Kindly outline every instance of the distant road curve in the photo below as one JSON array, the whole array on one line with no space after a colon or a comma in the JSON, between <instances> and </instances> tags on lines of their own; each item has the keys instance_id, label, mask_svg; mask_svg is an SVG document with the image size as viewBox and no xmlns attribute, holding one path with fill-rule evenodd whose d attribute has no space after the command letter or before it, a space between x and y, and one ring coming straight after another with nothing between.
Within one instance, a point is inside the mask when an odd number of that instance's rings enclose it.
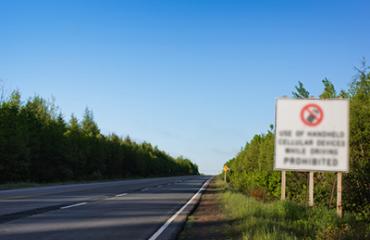
<instances>
[{"instance_id":1,"label":"distant road curve","mask_svg":"<svg viewBox=\"0 0 370 240\"><path fill-rule=\"evenodd\" d=\"M169 226L179 212L185 208L185 204L198 193L205 182L211 178L207 176L183 176L179 177L153 178L82 184L75 184L0 191L0 239L5 240L11 239L24 240L54 240L59 239L63 240L100 239L127 239L131 240L142 239L161 239L161 235L165 236Z\"/></svg>"}]
</instances>

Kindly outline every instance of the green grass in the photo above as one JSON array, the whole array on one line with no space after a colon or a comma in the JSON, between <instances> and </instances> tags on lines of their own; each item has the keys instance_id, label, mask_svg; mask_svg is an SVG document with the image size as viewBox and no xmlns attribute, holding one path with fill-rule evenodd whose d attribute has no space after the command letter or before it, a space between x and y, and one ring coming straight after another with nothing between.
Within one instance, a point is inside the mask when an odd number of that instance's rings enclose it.
<instances>
[{"instance_id":1,"label":"green grass","mask_svg":"<svg viewBox=\"0 0 370 240\"><path fill-rule=\"evenodd\" d=\"M230 234L235 236L235 232L239 232L240 238L247 240L248 239L264 240L277 239L360 239L370 239L370 228L369 223L356 221L354 216L347 213L344 219L338 219L336 215L335 210L322 207L317 207L311 208L288 201L281 201L265 202L259 201L245 195L227 190L225 185L225 190L220 199L225 216L232 222L228 230ZM220 179L218 184L223 184Z\"/></svg>"}]
</instances>

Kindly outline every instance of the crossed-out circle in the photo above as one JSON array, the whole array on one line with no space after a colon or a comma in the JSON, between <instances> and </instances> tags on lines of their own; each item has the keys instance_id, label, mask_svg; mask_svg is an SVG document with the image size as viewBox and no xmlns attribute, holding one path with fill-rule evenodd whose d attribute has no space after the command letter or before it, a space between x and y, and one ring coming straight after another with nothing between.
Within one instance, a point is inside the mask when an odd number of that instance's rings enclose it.
<instances>
[{"instance_id":1,"label":"crossed-out circle","mask_svg":"<svg viewBox=\"0 0 370 240\"><path fill-rule=\"evenodd\" d=\"M322 122L324 115L322 108L319 105L311 103L304 106L301 111L300 114L301 119L304 124L311 127L319 125Z\"/></svg>"}]
</instances>

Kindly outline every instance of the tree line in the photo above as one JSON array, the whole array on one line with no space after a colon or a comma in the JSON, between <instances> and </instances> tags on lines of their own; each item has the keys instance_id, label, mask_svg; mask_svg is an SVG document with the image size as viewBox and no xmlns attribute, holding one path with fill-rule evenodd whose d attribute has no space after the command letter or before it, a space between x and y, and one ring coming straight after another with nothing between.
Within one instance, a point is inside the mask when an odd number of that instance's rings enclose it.
<instances>
[{"instance_id":1,"label":"tree line","mask_svg":"<svg viewBox=\"0 0 370 240\"><path fill-rule=\"evenodd\" d=\"M365 219L370 219L370 75L369 68L364 63L361 68L357 70L356 76L350 85L348 90L343 90L338 93L335 88L332 82L327 79L322 80L324 87L322 94L318 97L322 99L337 98L348 98L350 102L350 170L348 174L344 174L343 185L343 200L344 208L357 213ZM272 124L266 133L255 135L241 150L235 157L226 163L231 169L228 179L232 188L257 198L265 200L278 199L280 195L280 183L281 179L280 171L273 171L274 153L274 127ZM335 173L315 173L315 204L324 205L331 207L335 207L335 188L336 180ZM308 173L296 172L287 172L287 182L286 188L288 199L304 203L308 200ZM294 98L310 98L310 93L300 81L292 94Z\"/></svg>"},{"instance_id":2,"label":"tree line","mask_svg":"<svg viewBox=\"0 0 370 240\"><path fill-rule=\"evenodd\" d=\"M147 142L137 143L128 137L122 138L115 134L103 135L94 119L92 111L86 109L82 120L80 122L73 114L67 122L53 101L48 101L38 96L22 101L20 91L14 91L8 96L1 95L0 104L0 183L19 182L53 182L123 178L132 177L189 175L199 174L197 165L183 157L173 157Z\"/></svg>"}]
</instances>

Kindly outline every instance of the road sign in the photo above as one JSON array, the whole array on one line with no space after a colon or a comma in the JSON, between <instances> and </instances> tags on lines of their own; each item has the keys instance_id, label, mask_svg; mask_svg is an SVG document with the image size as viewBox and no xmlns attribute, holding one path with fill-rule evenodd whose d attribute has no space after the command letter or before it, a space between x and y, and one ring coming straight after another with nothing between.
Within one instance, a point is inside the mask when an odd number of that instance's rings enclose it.
<instances>
[{"instance_id":1,"label":"road sign","mask_svg":"<svg viewBox=\"0 0 370 240\"><path fill-rule=\"evenodd\" d=\"M319 105L310 103L310 104L305 105L302 109L300 114L302 122L306 125L309 126L316 126L320 124L323 118L323 111Z\"/></svg>"},{"instance_id":2,"label":"road sign","mask_svg":"<svg viewBox=\"0 0 370 240\"><path fill-rule=\"evenodd\" d=\"M224 181L226 184L227 180L227 172L230 171L230 168L226 165L225 164L223 169L224 171Z\"/></svg>"},{"instance_id":3,"label":"road sign","mask_svg":"<svg viewBox=\"0 0 370 240\"><path fill-rule=\"evenodd\" d=\"M340 99L326 100L304 99L294 99L282 98L277 100L276 105L276 126L275 149L275 159L274 168L278 170L317 171L325 171L348 172L349 168L348 164L349 127L349 107L348 100Z\"/></svg>"}]
</instances>

